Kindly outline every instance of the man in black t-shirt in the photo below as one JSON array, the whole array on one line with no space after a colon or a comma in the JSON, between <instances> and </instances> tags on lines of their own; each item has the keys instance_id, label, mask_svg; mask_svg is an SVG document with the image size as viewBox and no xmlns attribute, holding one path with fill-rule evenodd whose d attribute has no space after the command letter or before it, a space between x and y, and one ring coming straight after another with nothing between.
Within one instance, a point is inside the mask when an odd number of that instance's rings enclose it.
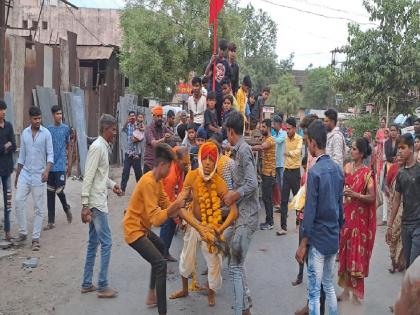
<instances>
[{"instance_id":1,"label":"man in black t-shirt","mask_svg":"<svg viewBox=\"0 0 420 315\"><path fill-rule=\"evenodd\" d=\"M393 225L400 203L402 196L403 202L403 206L401 228L401 235L403 246L403 250L407 269L420 254L420 165L417 163L413 152L414 142L411 134L404 134L399 138L398 149L399 155L405 166L399 172L396 179L395 196L393 200L391 212L387 227L386 240L388 243L391 241Z\"/></svg>"},{"instance_id":2,"label":"man in black t-shirt","mask_svg":"<svg viewBox=\"0 0 420 315\"><path fill-rule=\"evenodd\" d=\"M239 66L236 60L236 52L237 48L235 43L231 42L228 46L228 58L227 58L230 65L231 71L230 80L232 85L232 89L233 95L237 95L236 94L239 88Z\"/></svg>"},{"instance_id":3,"label":"man in black t-shirt","mask_svg":"<svg viewBox=\"0 0 420 315\"><path fill-rule=\"evenodd\" d=\"M219 42L218 51L218 55L213 55L210 61L205 70L205 76L209 79L208 86L208 92L213 91L213 74L214 62L216 59L216 70L215 83L216 101L217 99L216 107L218 119L218 123L221 124L221 117L223 102L223 98L221 82L227 76L230 80L231 74L231 68L229 63L226 58L228 46L228 42L222 38Z\"/></svg>"}]
</instances>

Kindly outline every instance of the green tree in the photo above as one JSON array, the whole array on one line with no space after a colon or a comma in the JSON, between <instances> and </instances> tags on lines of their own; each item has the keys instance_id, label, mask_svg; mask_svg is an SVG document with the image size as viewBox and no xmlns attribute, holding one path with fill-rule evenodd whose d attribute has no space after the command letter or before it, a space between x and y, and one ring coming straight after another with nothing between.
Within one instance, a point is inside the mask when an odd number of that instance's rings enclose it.
<instances>
[{"instance_id":1,"label":"green tree","mask_svg":"<svg viewBox=\"0 0 420 315\"><path fill-rule=\"evenodd\" d=\"M348 44L342 49L347 56L342 68L337 71L335 81L336 89L345 93L348 102L360 105L370 102L375 102L382 106L386 104L387 96L391 96L391 103L400 110L408 106L414 105L414 94L418 93L420 82L420 47L419 38L420 34L419 17L420 3L416 0L365 0L364 5L369 14L371 22L376 22L379 26L363 31L359 25L350 24L348 28Z\"/></svg>"},{"instance_id":2,"label":"green tree","mask_svg":"<svg viewBox=\"0 0 420 315\"><path fill-rule=\"evenodd\" d=\"M129 79L131 91L142 96L153 96L167 99L173 94L176 83L181 79L187 79L190 72L194 71L199 74L204 73L205 64L211 56L212 48L212 38L209 34L208 17L208 2L193 0L129 0L122 14L120 20L123 31L123 41L122 50L120 55L122 70ZM238 3L234 0L226 1L226 3L220 19L218 37L239 40L241 34L240 29L241 21L236 9ZM231 24L235 27L226 27Z\"/></svg>"},{"instance_id":3,"label":"green tree","mask_svg":"<svg viewBox=\"0 0 420 315\"><path fill-rule=\"evenodd\" d=\"M130 81L130 90L142 96L155 96L167 99L174 91L175 84L181 79L187 80L190 72L194 71L199 75L203 75L205 66L211 57L213 46L212 28L208 27L208 1L190 0L129 0L121 17L121 24L123 31L123 42L121 54L121 65L124 72ZM264 12L249 5L245 8L239 8L237 0L226 0L218 21L218 38L225 38L236 43L238 47L238 60L241 76L249 74L253 80L255 89L259 90L264 86L276 81L279 67L275 53L277 37L277 30L275 22Z\"/></svg>"},{"instance_id":4,"label":"green tree","mask_svg":"<svg viewBox=\"0 0 420 315\"><path fill-rule=\"evenodd\" d=\"M271 93L269 101L270 104L275 107L277 111L280 111L288 115L295 115L301 104L302 100L302 96L299 88L295 86L294 78L289 72L280 76L278 80L277 84L271 85Z\"/></svg>"},{"instance_id":5,"label":"green tree","mask_svg":"<svg viewBox=\"0 0 420 315\"><path fill-rule=\"evenodd\" d=\"M238 59L241 69L241 75L250 75L252 79L255 91L260 92L262 88L276 81L278 77L279 64L277 62L277 57L275 53L277 42L277 25L271 18L268 13L260 9L256 10L250 3L244 8L240 9L240 17L243 22L242 29L240 48Z\"/></svg>"},{"instance_id":6,"label":"green tree","mask_svg":"<svg viewBox=\"0 0 420 315\"><path fill-rule=\"evenodd\" d=\"M303 90L303 105L305 108L322 109L330 108L335 106L335 101L334 92L332 88L332 71L330 67L324 67L326 68L318 67L320 68L308 69L307 72L307 76Z\"/></svg>"},{"instance_id":7,"label":"green tree","mask_svg":"<svg viewBox=\"0 0 420 315\"><path fill-rule=\"evenodd\" d=\"M362 137L365 131L370 131L372 134L373 138L374 138L378 129L379 125L379 121L380 119L378 115L364 114L350 119L345 122L346 126L352 128L353 130L353 136L352 134L353 139L358 139L356 138Z\"/></svg>"}]
</instances>

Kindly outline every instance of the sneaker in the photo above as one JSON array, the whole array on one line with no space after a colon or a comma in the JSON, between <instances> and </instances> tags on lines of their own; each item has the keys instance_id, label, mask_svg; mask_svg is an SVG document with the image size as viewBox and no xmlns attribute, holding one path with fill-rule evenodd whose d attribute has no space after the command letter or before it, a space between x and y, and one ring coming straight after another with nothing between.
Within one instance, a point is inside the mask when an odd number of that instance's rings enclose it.
<instances>
[{"instance_id":1,"label":"sneaker","mask_svg":"<svg viewBox=\"0 0 420 315\"><path fill-rule=\"evenodd\" d=\"M273 229L273 225L268 223L266 223L260 226L261 231L262 230L271 230Z\"/></svg>"},{"instance_id":2,"label":"sneaker","mask_svg":"<svg viewBox=\"0 0 420 315\"><path fill-rule=\"evenodd\" d=\"M40 245L39 241L35 240L33 240L32 243L32 251L39 251L40 249Z\"/></svg>"},{"instance_id":3,"label":"sneaker","mask_svg":"<svg viewBox=\"0 0 420 315\"><path fill-rule=\"evenodd\" d=\"M55 228L55 224L53 223L48 223L47 226L45 226L43 230L46 231L50 230Z\"/></svg>"},{"instance_id":4,"label":"sneaker","mask_svg":"<svg viewBox=\"0 0 420 315\"><path fill-rule=\"evenodd\" d=\"M25 242L27 238L27 235L23 234L19 234L19 237L14 240L14 242L21 243Z\"/></svg>"}]
</instances>

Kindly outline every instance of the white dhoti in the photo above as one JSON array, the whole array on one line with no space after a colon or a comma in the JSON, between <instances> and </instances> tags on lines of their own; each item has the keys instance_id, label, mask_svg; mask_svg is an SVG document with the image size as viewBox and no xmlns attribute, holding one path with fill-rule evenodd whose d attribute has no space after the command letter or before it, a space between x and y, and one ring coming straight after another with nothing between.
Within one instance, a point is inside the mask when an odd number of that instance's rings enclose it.
<instances>
[{"instance_id":1,"label":"white dhoti","mask_svg":"<svg viewBox=\"0 0 420 315\"><path fill-rule=\"evenodd\" d=\"M198 231L188 225L185 232L184 238L184 242L179 264L179 270L182 277L187 278L195 271L195 267L197 248L198 242L201 242L201 248L202 252L207 264L208 270L208 278L209 288L215 291L220 289L222 285L222 278L221 274L222 266L222 256L219 254L210 253L208 249L208 245L205 241L201 241L201 237Z\"/></svg>"}]
</instances>

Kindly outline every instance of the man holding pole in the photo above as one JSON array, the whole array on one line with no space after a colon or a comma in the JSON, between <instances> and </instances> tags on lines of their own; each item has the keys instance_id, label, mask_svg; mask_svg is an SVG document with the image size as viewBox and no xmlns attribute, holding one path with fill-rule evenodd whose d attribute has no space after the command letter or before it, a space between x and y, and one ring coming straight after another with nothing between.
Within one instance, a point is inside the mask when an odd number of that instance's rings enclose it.
<instances>
[{"instance_id":1,"label":"man holding pole","mask_svg":"<svg viewBox=\"0 0 420 315\"><path fill-rule=\"evenodd\" d=\"M229 63L225 57L227 53L228 43L225 39L220 39L218 46L218 53L213 55L207 67L205 72L205 76L209 78L208 91L216 91L216 107L218 120L220 125L222 119L221 115L222 111L223 100L222 85L222 81L225 77L230 78L230 73L231 69Z\"/></svg>"}]
</instances>

